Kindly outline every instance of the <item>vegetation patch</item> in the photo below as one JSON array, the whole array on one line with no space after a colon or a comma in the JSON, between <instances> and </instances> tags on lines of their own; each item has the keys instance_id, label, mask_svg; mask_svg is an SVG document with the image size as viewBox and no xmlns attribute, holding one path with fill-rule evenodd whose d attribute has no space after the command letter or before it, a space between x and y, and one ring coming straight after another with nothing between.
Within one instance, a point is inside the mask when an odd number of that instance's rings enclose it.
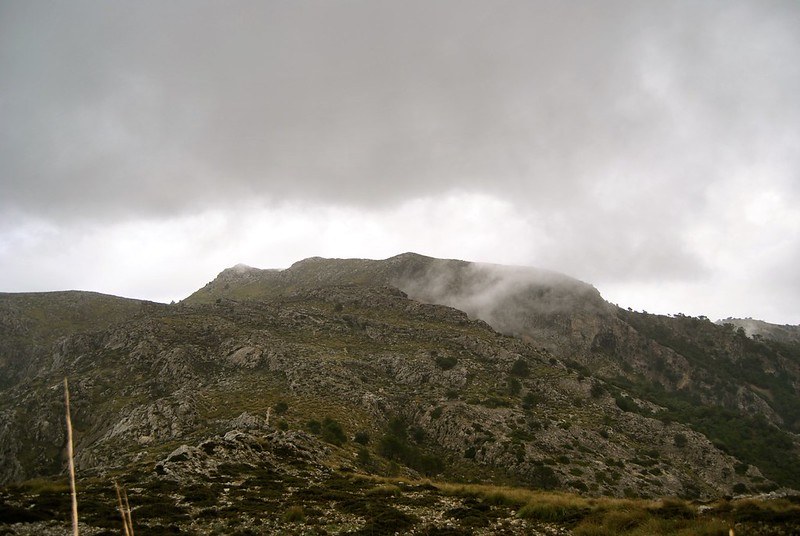
<instances>
[{"instance_id":1,"label":"vegetation patch","mask_svg":"<svg viewBox=\"0 0 800 536\"><path fill-rule=\"evenodd\" d=\"M523 519L530 519L547 522L554 522L568 524L576 523L588 515L591 510L583 501L565 497L554 500L548 500L534 501L530 502L524 506L517 512L517 516Z\"/></svg>"}]
</instances>

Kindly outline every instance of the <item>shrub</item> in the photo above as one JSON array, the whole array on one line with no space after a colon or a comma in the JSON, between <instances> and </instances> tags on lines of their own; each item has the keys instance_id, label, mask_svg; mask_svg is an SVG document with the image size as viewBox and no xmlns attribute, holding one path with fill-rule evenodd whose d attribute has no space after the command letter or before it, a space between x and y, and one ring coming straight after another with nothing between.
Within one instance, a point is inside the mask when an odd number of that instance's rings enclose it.
<instances>
[{"instance_id":1,"label":"shrub","mask_svg":"<svg viewBox=\"0 0 800 536\"><path fill-rule=\"evenodd\" d=\"M749 467L748 464L744 463L736 463L734 467L735 473L738 475L745 475Z\"/></svg>"},{"instance_id":2,"label":"shrub","mask_svg":"<svg viewBox=\"0 0 800 536\"><path fill-rule=\"evenodd\" d=\"M359 464L363 466L370 464L371 460L371 456L368 450L363 447L359 447L357 454L357 460Z\"/></svg>"},{"instance_id":3,"label":"shrub","mask_svg":"<svg viewBox=\"0 0 800 536\"><path fill-rule=\"evenodd\" d=\"M380 441L378 448L379 453L386 458L391 459L401 459L405 456L405 452L408 448L408 446L404 440L404 439L392 434L386 434Z\"/></svg>"},{"instance_id":4,"label":"shrub","mask_svg":"<svg viewBox=\"0 0 800 536\"><path fill-rule=\"evenodd\" d=\"M405 438L407 434L406 425L405 421L398 417L394 417L389 421L388 426L390 434L400 438Z\"/></svg>"},{"instance_id":5,"label":"shrub","mask_svg":"<svg viewBox=\"0 0 800 536\"><path fill-rule=\"evenodd\" d=\"M419 448L409 443L406 437L404 423L402 428L398 426L393 427L390 421L390 432L381 438L378 447L378 451L381 455L390 460L400 461L410 467L427 475L432 475L440 473L444 467L443 461L437 456L423 453Z\"/></svg>"},{"instance_id":6,"label":"shrub","mask_svg":"<svg viewBox=\"0 0 800 536\"><path fill-rule=\"evenodd\" d=\"M326 417L323 421L321 428L321 436L324 441L339 446L347 441L347 437L339 423L330 417Z\"/></svg>"},{"instance_id":7,"label":"shrub","mask_svg":"<svg viewBox=\"0 0 800 536\"><path fill-rule=\"evenodd\" d=\"M321 433L322 425L319 421L315 420L310 420L306 422L306 429L313 434L318 435Z\"/></svg>"},{"instance_id":8,"label":"shrub","mask_svg":"<svg viewBox=\"0 0 800 536\"><path fill-rule=\"evenodd\" d=\"M676 433L673 438L675 446L679 448L682 448L686 446L688 442L686 435L682 433Z\"/></svg>"},{"instance_id":9,"label":"shrub","mask_svg":"<svg viewBox=\"0 0 800 536\"><path fill-rule=\"evenodd\" d=\"M539 403L539 397L533 393L529 392L523 397L522 402L522 407L525 409L532 409L535 405Z\"/></svg>"},{"instance_id":10,"label":"shrub","mask_svg":"<svg viewBox=\"0 0 800 536\"><path fill-rule=\"evenodd\" d=\"M275 413L279 415L283 415L288 409L288 404L284 401L280 401L275 404L274 409Z\"/></svg>"},{"instance_id":11,"label":"shrub","mask_svg":"<svg viewBox=\"0 0 800 536\"><path fill-rule=\"evenodd\" d=\"M529 367L526 361L519 357L512 366L510 372L511 375L519 377L527 377L530 373Z\"/></svg>"},{"instance_id":12,"label":"shrub","mask_svg":"<svg viewBox=\"0 0 800 536\"><path fill-rule=\"evenodd\" d=\"M457 363L457 358L454 356L437 356L435 359L436 364L443 370L448 370L453 368Z\"/></svg>"},{"instance_id":13,"label":"shrub","mask_svg":"<svg viewBox=\"0 0 800 536\"><path fill-rule=\"evenodd\" d=\"M615 401L618 408L626 412L635 412L638 410L638 406L634 402L628 398L618 394L615 398Z\"/></svg>"},{"instance_id":14,"label":"shrub","mask_svg":"<svg viewBox=\"0 0 800 536\"><path fill-rule=\"evenodd\" d=\"M295 505L288 508L284 513L282 517L283 521L291 523L296 522L303 522L305 519L305 511L303 507L299 505Z\"/></svg>"},{"instance_id":15,"label":"shrub","mask_svg":"<svg viewBox=\"0 0 800 536\"><path fill-rule=\"evenodd\" d=\"M370 435L365 431L359 431L355 433L354 440L357 444L365 445L369 444L370 440Z\"/></svg>"}]
</instances>

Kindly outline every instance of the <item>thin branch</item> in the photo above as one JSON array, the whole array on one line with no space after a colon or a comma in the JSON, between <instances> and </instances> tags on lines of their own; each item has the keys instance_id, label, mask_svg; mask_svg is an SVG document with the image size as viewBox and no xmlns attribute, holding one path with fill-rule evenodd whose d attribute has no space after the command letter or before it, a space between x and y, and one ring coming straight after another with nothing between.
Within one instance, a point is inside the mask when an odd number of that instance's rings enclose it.
<instances>
[{"instance_id":1,"label":"thin branch","mask_svg":"<svg viewBox=\"0 0 800 536\"><path fill-rule=\"evenodd\" d=\"M128 525L125 508L124 508L120 491L120 487L116 481L114 481L114 484L118 501L119 509L122 519L125 536L131 536Z\"/></svg>"},{"instance_id":2,"label":"thin branch","mask_svg":"<svg viewBox=\"0 0 800 536\"><path fill-rule=\"evenodd\" d=\"M64 380L67 435L67 449L70 477L70 481L72 508L72 527L74 536L79 536L77 500L73 446L73 440L72 427L70 413L70 404L68 382L66 376Z\"/></svg>"},{"instance_id":3,"label":"thin branch","mask_svg":"<svg viewBox=\"0 0 800 536\"><path fill-rule=\"evenodd\" d=\"M134 532L133 528L131 510L128 500L127 491L123 488L122 490L125 504L126 507L127 521L130 532L130 536L134 536Z\"/></svg>"}]
</instances>

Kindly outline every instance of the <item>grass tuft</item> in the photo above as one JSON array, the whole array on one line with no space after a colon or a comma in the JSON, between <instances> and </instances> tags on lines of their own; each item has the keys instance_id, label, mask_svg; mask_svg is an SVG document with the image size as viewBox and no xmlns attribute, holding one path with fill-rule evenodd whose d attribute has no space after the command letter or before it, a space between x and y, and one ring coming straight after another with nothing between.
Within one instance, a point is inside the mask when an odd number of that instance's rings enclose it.
<instances>
[{"instance_id":1,"label":"grass tuft","mask_svg":"<svg viewBox=\"0 0 800 536\"><path fill-rule=\"evenodd\" d=\"M386 497L399 495L401 493L401 489L397 485L389 484L382 484L384 485L379 485L370 489L366 490L365 494L371 496L381 496Z\"/></svg>"},{"instance_id":2,"label":"grass tuft","mask_svg":"<svg viewBox=\"0 0 800 536\"><path fill-rule=\"evenodd\" d=\"M292 505L283 513L282 520L287 523L299 523L305 521L306 513L304 507L300 505Z\"/></svg>"},{"instance_id":3,"label":"grass tuft","mask_svg":"<svg viewBox=\"0 0 800 536\"><path fill-rule=\"evenodd\" d=\"M574 523L579 521L588 515L591 510L586 501L577 497L573 497L565 496L561 497L555 496L542 496L544 497L540 500L530 502L524 506L517 512L517 516L522 519L531 519L548 522L569 523Z\"/></svg>"}]
</instances>

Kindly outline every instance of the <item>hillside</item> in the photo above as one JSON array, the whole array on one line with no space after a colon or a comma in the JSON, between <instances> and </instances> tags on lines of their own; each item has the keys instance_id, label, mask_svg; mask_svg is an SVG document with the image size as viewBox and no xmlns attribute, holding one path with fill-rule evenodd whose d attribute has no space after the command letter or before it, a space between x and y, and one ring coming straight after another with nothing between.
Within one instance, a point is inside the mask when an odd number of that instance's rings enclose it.
<instances>
[{"instance_id":1,"label":"hillside","mask_svg":"<svg viewBox=\"0 0 800 536\"><path fill-rule=\"evenodd\" d=\"M309 258L281 271L235 266L177 305L163 305L86 293L0 294L0 362L10 372L0 390L0 481L8 484L63 473L64 428L60 379L71 378L78 472L92 490L112 475L130 484L142 502L150 495L173 497L188 517L169 521L203 534L228 506L257 511L259 490L284 489L295 493L338 480L341 474L488 483L566 491L591 496L706 499L800 487L797 467L800 351L791 343L757 340L704 319L650 315L615 308L588 284L544 270L469 263L405 254L382 261ZM172 519L172 513L144 507L137 514L151 528ZM26 502L13 492L32 488L22 484L0 496L16 515ZM286 490L270 508L289 508ZM338 491L324 508L341 507ZM208 517L206 526L197 521L202 509ZM175 495L193 490L197 500ZM388 494L418 493L406 487Z\"/></svg>"},{"instance_id":2,"label":"hillside","mask_svg":"<svg viewBox=\"0 0 800 536\"><path fill-rule=\"evenodd\" d=\"M710 437L718 447L739 457L743 463L758 466L780 484L800 488L800 471L793 462L798 446L798 417L800 413L800 344L785 334L796 333L791 326L772 326L773 337L751 339L725 325L717 325L703 318L661 316L624 310L605 302L594 287L560 274L537 269L443 260L407 253L382 261L354 259L307 259L279 272L240 267L227 270L185 301L189 303L207 302L222 298L265 298L298 289L337 284L370 285L391 285L407 293L411 299L454 307L490 324L498 332L516 337L563 360L571 368L660 406L663 419L675 419Z\"/></svg>"}]
</instances>

